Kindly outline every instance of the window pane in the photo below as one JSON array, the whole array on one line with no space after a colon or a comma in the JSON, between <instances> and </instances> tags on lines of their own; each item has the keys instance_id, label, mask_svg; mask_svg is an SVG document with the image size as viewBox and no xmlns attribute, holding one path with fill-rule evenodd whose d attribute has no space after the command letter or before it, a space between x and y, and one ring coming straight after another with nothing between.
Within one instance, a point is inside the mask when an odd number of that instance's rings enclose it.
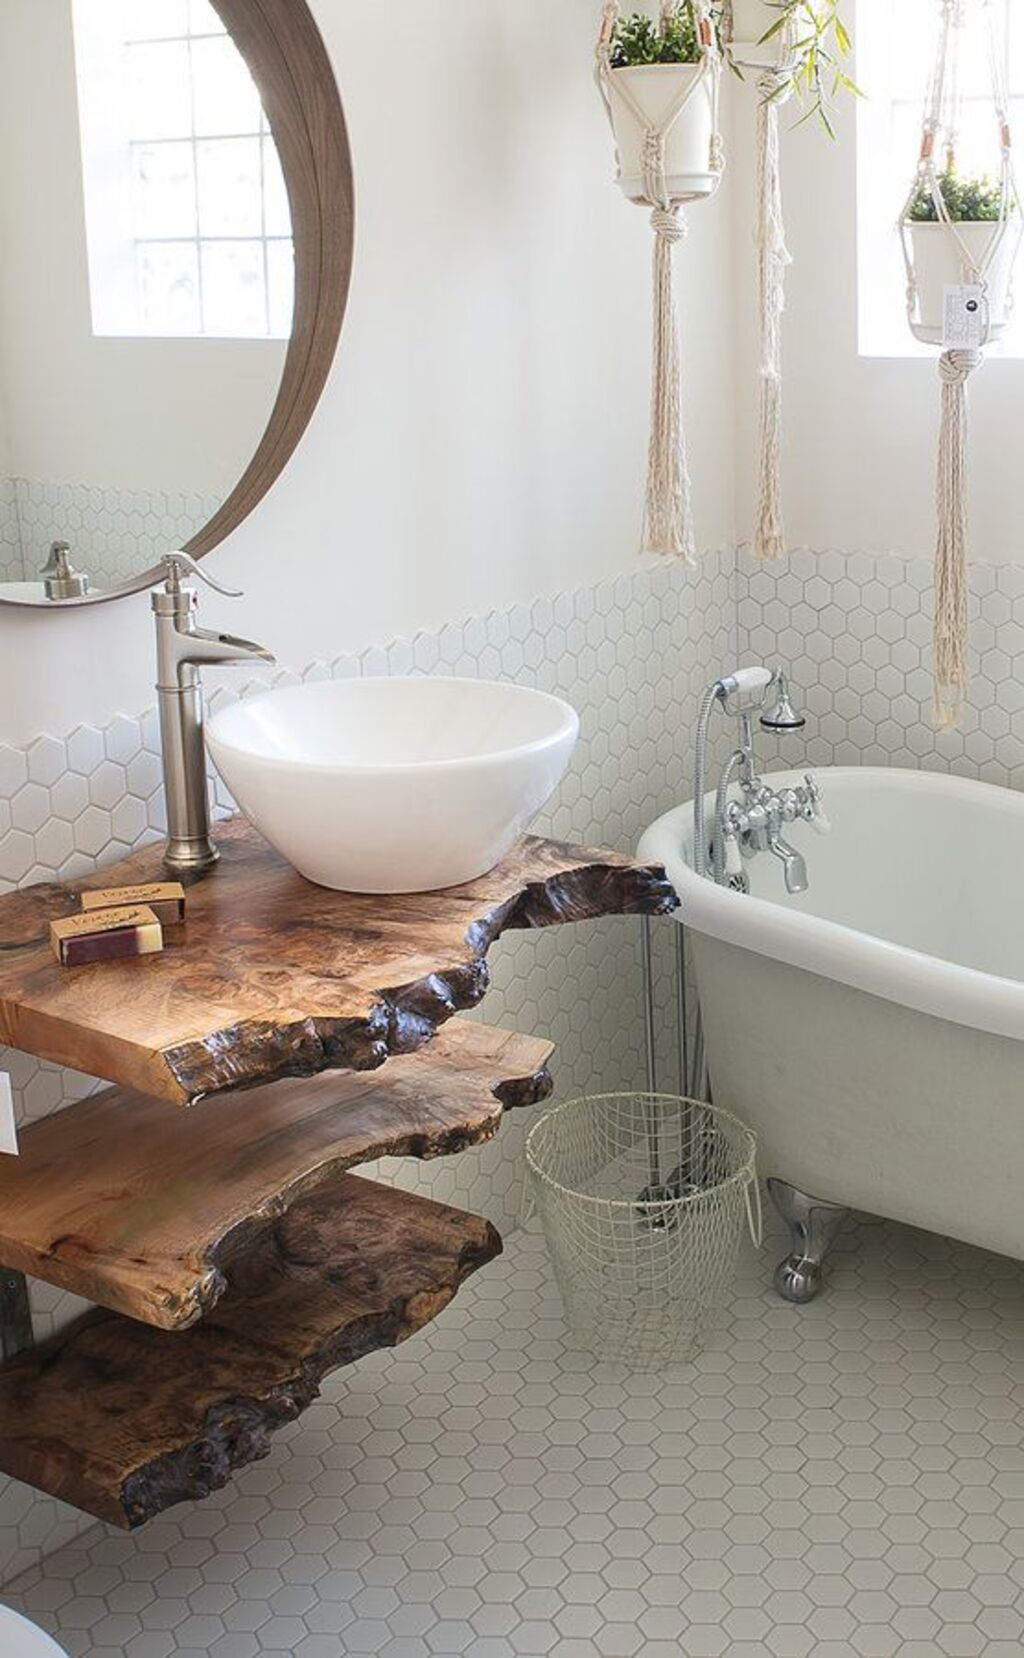
<instances>
[{"instance_id":1,"label":"window pane","mask_svg":"<svg viewBox=\"0 0 1024 1658\"><path fill-rule=\"evenodd\" d=\"M255 133L259 131L261 108L257 89L243 58L234 44L227 36L194 40L191 47L196 133L201 136Z\"/></svg>"},{"instance_id":2,"label":"window pane","mask_svg":"<svg viewBox=\"0 0 1024 1658\"><path fill-rule=\"evenodd\" d=\"M194 148L190 141L133 146L133 195L135 236L141 238L194 237L197 229Z\"/></svg>"},{"instance_id":3,"label":"window pane","mask_svg":"<svg viewBox=\"0 0 1024 1658\"><path fill-rule=\"evenodd\" d=\"M932 0L859 0L856 17L858 76L869 95L858 104L858 219L859 325L861 350L865 355L927 356L927 349L913 342L905 316L905 274L895 222L908 196L918 159L926 93L938 46L939 6ZM965 28L955 34L959 60L957 78L960 107L954 159L961 174L999 179L1000 145L993 104L988 47L988 7L972 3L964 6ZM1009 51L1006 59L1012 121L1024 120L1024 6L1017 0L992 0L991 13L997 27L996 53L1004 55L1003 29L1009 24ZM1024 343L1024 311L1018 311L996 351L1003 355L1018 355ZM937 166L945 167L944 133L936 153Z\"/></svg>"},{"instance_id":4,"label":"window pane","mask_svg":"<svg viewBox=\"0 0 1024 1658\"><path fill-rule=\"evenodd\" d=\"M294 268L294 252L291 240L271 241L266 244L267 257L269 332L274 338L290 338L293 326L295 273Z\"/></svg>"},{"instance_id":5,"label":"window pane","mask_svg":"<svg viewBox=\"0 0 1024 1658\"><path fill-rule=\"evenodd\" d=\"M141 314L144 328L149 332L164 334L196 334L201 332L198 261L195 242L168 242L164 243L140 243L137 248L137 266Z\"/></svg>"},{"instance_id":6,"label":"window pane","mask_svg":"<svg viewBox=\"0 0 1024 1658\"><path fill-rule=\"evenodd\" d=\"M137 139L178 138L190 134L192 128L189 53L188 44L182 41L134 45L129 49L129 71L131 79L133 111L132 136Z\"/></svg>"},{"instance_id":7,"label":"window pane","mask_svg":"<svg viewBox=\"0 0 1024 1658\"><path fill-rule=\"evenodd\" d=\"M202 141L197 147L200 236L260 236L262 230L262 212L259 137Z\"/></svg>"},{"instance_id":8,"label":"window pane","mask_svg":"<svg viewBox=\"0 0 1024 1658\"><path fill-rule=\"evenodd\" d=\"M124 36L126 41L164 39L183 35L187 24L187 0L133 0L132 4L124 8Z\"/></svg>"},{"instance_id":9,"label":"window pane","mask_svg":"<svg viewBox=\"0 0 1024 1658\"><path fill-rule=\"evenodd\" d=\"M243 337L267 335L267 313L263 253L263 244L259 240L202 243L203 320L205 333Z\"/></svg>"},{"instance_id":10,"label":"window pane","mask_svg":"<svg viewBox=\"0 0 1024 1658\"><path fill-rule=\"evenodd\" d=\"M272 138L267 138L263 140L264 196L264 231L267 236L292 236L292 226L287 191L276 146Z\"/></svg>"}]
</instances>

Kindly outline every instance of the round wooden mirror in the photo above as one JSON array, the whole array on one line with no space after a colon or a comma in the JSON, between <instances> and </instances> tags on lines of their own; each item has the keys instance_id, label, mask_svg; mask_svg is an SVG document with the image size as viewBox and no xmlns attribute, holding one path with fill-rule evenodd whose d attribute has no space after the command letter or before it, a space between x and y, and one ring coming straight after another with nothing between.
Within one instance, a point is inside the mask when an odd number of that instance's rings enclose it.
<instances>
[{"instance_id":1,"label":"round wooden mirror","mask_svg":"<svg viewBox=\"0 0 1024 1658\"><path fill-rule=\"evenodd\" d=\"M353 181L343 109L326 49L305 0L51 0L0 0L0 96L5 132L0 167L0 603L54 608L105 602L154 584L163 554L181 547L201 559L243 521L277 478L311 418L333 361L347 300L353 252Z\"/></svg>"}]
</instances>

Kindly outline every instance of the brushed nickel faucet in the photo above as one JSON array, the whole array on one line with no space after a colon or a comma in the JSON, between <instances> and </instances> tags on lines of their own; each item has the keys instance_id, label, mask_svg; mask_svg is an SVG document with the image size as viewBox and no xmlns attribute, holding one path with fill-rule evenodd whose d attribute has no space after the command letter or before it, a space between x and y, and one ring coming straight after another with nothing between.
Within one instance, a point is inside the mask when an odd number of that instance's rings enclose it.
<instances>
[{"instance_id":1,"label":"brushed nickel faucet","mask_svg":"<svg viewBox=\"0 0 1024 1658\"><path fill-rule=\"evenodd\" d=\"M186 578L193 575L224 596L240 598L241 594L214 581L187 553L175 552L165 556L166 584L152 595L157 641L157 686L168 835L164 861L174 873L195 873L213 866L219 855L210 835L209 801L204 734L204 704L200 667L243 662L275 662L274 656L260 645L228 634L198 628L196 621L198 593Z\"/></svg>"}]
</instances>

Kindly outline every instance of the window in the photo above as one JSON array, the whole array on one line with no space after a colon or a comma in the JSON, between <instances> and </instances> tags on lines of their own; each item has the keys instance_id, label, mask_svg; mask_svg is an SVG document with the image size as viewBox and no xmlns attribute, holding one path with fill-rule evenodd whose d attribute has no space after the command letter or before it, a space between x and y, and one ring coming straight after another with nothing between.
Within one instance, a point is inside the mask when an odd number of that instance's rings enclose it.
<instances>
[{"instance_id":1,"label":"window","mask_svg":"<svg viewBox=\"0 0 1024 1658\"><path fill-rule=\"evenodd\" d=\"M914 356L929 353L912 339L906 321L904 264L895 225L906 200L919 149L925 91L936 48L939 11L937 0L859 0L857 11L857 80L868 96L858 106L858 236L860 352L866 356ZM961 68L963 123L957 148L959 171L997 176L999 155L992 105L986 34L980 0L968 0L967 53ZM1018 139L1024 138L1024 7L1019 0L991 0L1000 25L1005 20L1011 119ZM1003 341L991 349L1003 355L1024 356L1024 255L1018 269L1019 302Z\"/></svg>"},{"instance_id":2,"label":"window","mask_svg":"<svg viewBox=\"0 0 1024 1658\"><path fill-rule=\"evenodd\" d=\"M277 151L249 70L209 0L72 0L93 330L97 335L287 337L291 332L294 274L289 206Z\"/></svg>"}]
</instances>

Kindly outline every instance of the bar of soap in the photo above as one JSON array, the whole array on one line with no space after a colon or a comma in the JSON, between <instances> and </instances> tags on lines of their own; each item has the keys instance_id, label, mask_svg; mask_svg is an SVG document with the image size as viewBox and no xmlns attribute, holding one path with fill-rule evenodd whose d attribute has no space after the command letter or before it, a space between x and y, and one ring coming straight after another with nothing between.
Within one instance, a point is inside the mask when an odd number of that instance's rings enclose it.
<instances>
[{"instance_id":1,"label":"bar of soap","mask_svg":"<svg viewBox=\"0 0 1024 1658\"><path fill-rule=\"evenodd\" d=\"M61 966L70 967L119 960L157 953L163 950L163 932L161 924L153 910L146 906L125 906L94 911L51 922L50 935L53 952Z\"/></svg>"},{"instance_id":2,"label":"bar of soap","mask_svg":"<svg viewBox=\"0 0 1024 1658\"><path fill-rule=\"evenodd\" d=\"M81 895L82 910L88 912L106 909L143 906L151 909L163 926L173 926L185 921L185 890L181 883L170 882L85 891Z\"/></svg>"}]
</instances>

